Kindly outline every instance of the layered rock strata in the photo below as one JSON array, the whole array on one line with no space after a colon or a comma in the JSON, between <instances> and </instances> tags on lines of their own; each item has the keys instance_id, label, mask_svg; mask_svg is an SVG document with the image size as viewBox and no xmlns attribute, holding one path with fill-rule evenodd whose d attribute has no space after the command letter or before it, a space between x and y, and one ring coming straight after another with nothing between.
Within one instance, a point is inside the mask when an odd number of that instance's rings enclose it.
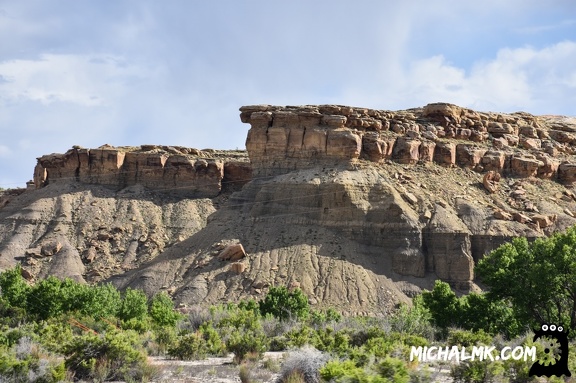
<instances>
[{"instance_id":1,"label":"layered rock strata","mask_svg":"<svg viewBox=\"0 0 576 383\"><path fill-rule=\"evenodd\" d=\"M120 189L129 186L138 184L152 190L164 191L189 197L204 198L214 197L220 193L224 184L240 187L251 179L251 168L244 153L240 152L207 150L203 151L188 148L150 145L144 145L140 147L115 147L105 145L95 149L88 149L75 147L62 154L51 154L40 157L34 171L34 183L37 189L53 182L77 182L110 186Z\"/></svg>"},{"instance_id":2,"label":"layered rock strata","mask_svg":"<svg viewBox=\"0 0 576 383\"><path fill-rule=\"evenodd\" d=\"M325 164L366 159L377 163L390 160L403 164L411 164L433 162L446 167L457 166L469 168L479 172L494 171L513 177L535 177L553 179L569 185L576 180L576 160L572 157L576 152L576 122L572 119L550 116L534 116L523 112L508 114L479 112L445 103L436 103L419 108L396 112L332 105L283 107L266 105L245 106L240 109L242 122L250 124L246 145L255 174L262 175L276 175L299 169Z\"/></svg>"}]
</instances>

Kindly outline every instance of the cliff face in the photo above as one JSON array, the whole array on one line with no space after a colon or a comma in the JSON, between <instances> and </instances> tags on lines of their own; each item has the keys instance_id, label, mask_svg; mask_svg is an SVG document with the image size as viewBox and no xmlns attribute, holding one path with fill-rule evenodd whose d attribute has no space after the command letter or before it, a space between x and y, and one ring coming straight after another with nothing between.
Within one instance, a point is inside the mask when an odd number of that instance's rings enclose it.
<instances>
[{"instance_id":1,"label":"cliff face","mask_svg":"<svg viewBox=\"0 0 576 383\"><path fill-rule=\"evenodd\" d=\"M34 172L34 184L37 189L53 182L79 182L85 184L105 185L119 189L138 184L149 189L180 194L189 198L208 198L217 196L221 192L223 180L240 186L251 180L251 168L243 153L209 151L205 152L195 149L177 147L146 145L139 147L114 147L106 145L96 149L72 148L64 154L51 154L40 157Z\"/></svg>"},{"instance_id":2,"label":"cliff face","mask_svg":"<svg viewBox=\"0 0 576 383\"><path fill-rule=\"evenodd\" d=\"M215 151L162 146L79 148L38 158L32 189L9 198L0 212L0 269L21 262L30 280L52 274L93 282L108 280L120 287L140 287L151 293L165 289L181 304L208 303L259 296L271 285L300 286L314 304L326 303L351 312L385 312L440 278L465 291L475 289L473 265L482 255L515 236L540 237L576 224L575 162L576 120L564 117L474 112L451 104L432 104L422 108L391 112L331 105L286 107L264 105L241 107L241 120L251 124L246 143L247 152ZM242 243L245 254L232 245Z\"/></svg>"},{"instance_id":3,"label":"cliff face","mask_svg":"<svg viewBox=\"0 0 576 383\"><path fill-rule=\"evenodd\" d=\"M523 113L506 114L477 112L450 104L438 103L406 111L392 112L332 105L289 107L263 105L241 107L241 121L251 125L246 145L255 173L265 175L281 174L293 170L327 164L364 159L378 163L390 159L400 164L434 163L448 167L457 166L469 168L479 172L493 170L512 177L537 177L557 180L568 184L573 182L576 163L572 156L576 151L576 124L574 119L551 117L538 117Z\"/></svg>"}]
</instances>

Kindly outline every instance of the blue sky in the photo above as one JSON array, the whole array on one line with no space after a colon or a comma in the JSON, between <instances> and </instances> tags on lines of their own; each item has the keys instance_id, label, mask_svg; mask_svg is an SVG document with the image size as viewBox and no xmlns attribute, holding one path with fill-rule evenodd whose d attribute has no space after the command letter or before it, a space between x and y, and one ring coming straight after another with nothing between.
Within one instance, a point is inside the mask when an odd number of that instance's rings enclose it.
<instances>
[{"instance_id":1,"label":"blue sky","mask_svg":"<svg viewBox=\"0 0 576 383\"><path fill-rule=\"evenodd\" d=\"M361 1L168 0L164 1L142 0L0 0L0 187L19 187L32 177L36 157L53 152L63 152L74 145L94 148L106 143L114 145L160 144L223 149L243 148L249 126L239 122L239 106L262 103L288 105L333 103L393 110L422 106L430 102L449 102L485 111L525 111L535 114L576 115L576 2L572 0L489 0L473 2L451 0Z\"/></svg>"}]
</instances>

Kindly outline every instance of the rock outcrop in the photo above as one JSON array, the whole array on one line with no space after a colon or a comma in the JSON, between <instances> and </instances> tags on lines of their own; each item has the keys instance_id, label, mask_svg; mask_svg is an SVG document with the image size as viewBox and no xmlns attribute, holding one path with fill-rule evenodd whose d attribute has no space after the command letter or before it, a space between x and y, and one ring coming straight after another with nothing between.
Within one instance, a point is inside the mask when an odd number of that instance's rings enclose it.
<instances>
[{"instance_id":1,"label":"rock outcrop","mask_svg":"<svg viewBox=\"0 0 576 383\"><path fill-rule=\"evenodd\" d=\"M39 157L32 188L9 194L0 207L0 270L19 262L30 281L52 275L90 282L109 281L122 288L139 287L151 294L164 289L182 304L212 303L261 296L270 286L282 285L302 288L313 304L328 304L352 313L384 313L441 279L464 291L475 289L473 266L488 252L517 235L534 239L576 225L576 120L564 117L477 112L449 104L438 103L404 111L386 111L331 105L286 107L263 105L241 107L241 121L250 123L245 152L202 150L165 146L74 148L65 153Z\"/></svg>"},{"instance_id":2,"label":"rock outcrop","mask_svg":"<svg viewBox=\"0 0 576 383\"><path fill-rule=\"evenodd\" d=\"M388 159L403 164L434 162L445 167L457 166L470 168L480 172L493 170L511 177L537 177L554 179L567 184L574 183L576 163L572 155L576 152L576 123L572 120L549 116L536 117L523 112L508 114L478 112L445 103L436 103L420 108L396 112L332 105L283 107L266 105L247 106L240 108L242 122L251 124L246 144L255 175L276 175L298 169L342 162L352 162L361 158L380 163Z\"/></svg>"},{"instance_id":3,"label":"rock outcrop","mask_svg":"<svg viewBox=\"0 0 576 383\"><path fill-rule=\"evenodd\" d=\"M251 166L242 152L208 150L204 151L181 147L146 145L139 147L113 147L109 145L104 145L96 149L87 149L75 147L63 154L51 154L40 157L34 172L34 184L37 189L53 182L76 182L109 186L119 189L138 184L150 189L173 193L192 198L208 198L217 196L222 191L223 183L240 187L251 179Z\"/></svg>"}]
</instances>

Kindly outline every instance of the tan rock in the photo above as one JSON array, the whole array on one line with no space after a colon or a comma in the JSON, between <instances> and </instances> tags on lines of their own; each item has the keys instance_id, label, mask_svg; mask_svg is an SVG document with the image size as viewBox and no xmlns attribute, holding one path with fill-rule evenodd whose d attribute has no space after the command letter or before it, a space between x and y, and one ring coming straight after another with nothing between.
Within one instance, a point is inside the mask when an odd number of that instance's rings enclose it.
<instances>
[{"instance_id":1,"label":"tan rock","mask_svg":"<svg viewBox=\"0 0 576 383\"><path fill-rule=\"evenodd\" d=\"M511 221L513 218L512 214L509 213L505 211L497 209L498 210L495 210L493 214L496 219L503 220Z\"/></svg>"},{"instance_id":2,"label":"tan rock","mask_svg":"<svg viewBox=\"0 0 576 383\"><path fill-rule=\"evenodd\" d=\"M237 274L242 274L246 269L246 264L242 262L233 262L230 267L231 271Z\"/></svg>"},{"instance_id":3,"label":"tan rock","mask_svg":"<svg viewBox=\"0 0 576 383\"><path fill-rule=\"evenodd\" d=\"M537 214L539 215L535 215L531 216L531 219L538 224L540 228L546 228L552 226L555 222L558 216L554 215L545 215Z\"/></svg>"},{"instance_id":4,"label":"tan rock","mask_svg":"<svg viewBox=\"0 0 576 383\"><path fill-rule=\"evenodd\" d=\"M406 137L399 137L396 141L393 151L392 158L398 162L404 164L414 164L418 162L419 158L419 147L422 141L418 140L410 139Z\"/></svg>"},{"instance_id":5,"label":"tan rock","mask_svg":"<svg viewBox=\"0 0 576 383\"><path fill-rule=\"evenodd\" d=\"M62 248L62 244L60 241L54 240L46 243L42 245L41 250L42 255L47 256L52 256L59 252Z\"/></svg>"},{"instance_id":6,"label":"tan rock","mask_svg":"<svg viewBox=\"0 0 576 383\"><path fill-rule=\"evenodd\" d=\"M246 257L246 253L241 243L237 243L239 244L234 244L226 246L222 252L218 255L218 259L222 261L237 261Z\"/></svg>"},{"instance_id":7,"label":"tan rock","mask_svg":"<svg viewBox=\"0 0 576 383\"><path fill-rule=\"evenodd\" d=\"M536 176L538 172L539 168L544 167L544 162L540 161L533 157L517 155L511 157L510 168L512 175L520 177L529 177Z\"/></svg>"},{"instance_id":8,"label":"tan rock","mask_svg":"<svg viewBox=\"0 0 576 383\"><path fill-rule=\"evenodd\" d=\"M500 151L487 151L483 157L481 163L484 171L489 171L494 170L492 171L500 172L503 170L505 161L505 153Z\"/></svg>"},{"instance_id":9,"label":"tan rock","mask_svg":"<svg viewBox=\"0 0 576 383\"><path fill-rule=\"evenodd\" d=\"M454 165L456 162L456 145L452 142L437 142L434 153L434 162L440 165L449 167Z\"/></svg>"},{"instance_id":10,"label":"tan rock","mask_svg":"<svg viewBox=\"0 0 576 383\"><path fill-rule=\"evenodd\" d=\"M514 221L521 223L524 223L531 222L531 220L528 216L521 213L515 212L512 214L513 216Z\"/></svg>"},{"instance_id":11,"label":"tan rock","mask_svg":"<svg viewBox=\"0 0 576 383\"><path fill-rule=\"evenodd\" d=\"M435 142L429 141L423 141L420 146L419 149L419 157L420 161L425 162L432 162L434 157L434 152L436 144Z\"/></svg>"},{"instance_id":12,"label":"tan rock","mask_svg":"<svg viewBox=\"0 0 576 383\"><path fill-rule=\"evenodd\" d=\"M497 184L500 180L501 177L499 173L495 171L489 171L484 175L483 180L483 185L488 192L490 193L494 193L498 190L498 186Z\"/></svg>"}]
</instances>

